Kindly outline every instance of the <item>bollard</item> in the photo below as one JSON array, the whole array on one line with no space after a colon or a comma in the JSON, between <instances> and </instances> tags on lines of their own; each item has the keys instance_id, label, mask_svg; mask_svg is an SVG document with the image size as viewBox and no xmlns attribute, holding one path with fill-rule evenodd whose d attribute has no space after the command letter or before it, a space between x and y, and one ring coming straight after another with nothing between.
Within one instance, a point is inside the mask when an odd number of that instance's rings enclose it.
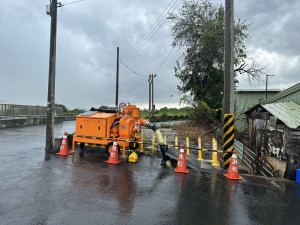
<instances>
[{"instance_id":1,"label":"bollard","mask_svg":"<svg viewBox=\"0 0 300 225\"><path fill-rule=\"evenodd\" d=\"M175 140L175 149L178 150L178 137L176 135Z\"/></svg>"},{"instance_id":2,"label":"bollard","mask_svg":"<svg viewBox=\"0 0 300 225\"><path fill-rule=\"evenodd\" d=\"M186 137L186 145L187 151L186 149L187 155L190 155L189 146L189 137Z\"/></svg>"},{"instance_id":3,"label":"bollard","mask_svg":"<svg viewBox=\"0 0 300 225\"><path fill-rule=\"evenodd\" d=\"M219 166L218 157L218 156L217 152L213 152L212 155L212 160L210 160L214 163L211 165L215 166ZM215 138L213 138L212 142L213 146L213 150L217 150L217 142Z\"/></svg>"},{"instance_id":4,"label":"bollard","mask_svg":"<svg viewBox=\"0 0 300 225\"><path fill-rule=\"evenodd\" d=\"M142 152L143 152L143 147L144 149L143 144L144 138L143 137L144 133L142 131L141 136L140 142L141 142L139 146L139 151Z\"/></svg>"},{"instance_id":5,"label":"bollard","mask_svg":"<svg viewBox=\"0 0 300 225\"><path fill-rule=\"evenodd\" d=\"M152 143L152 154L154 154L155 150L155 134L153 134Z\"/></svg>"},{"instance_id":6,"label":"bollard","mask_svg":"<svg viewBox=\"0 0 300 225\"><path fill-rule=\"evenodd\" d=\"M164 136L164 142L165 146L167 143L167 138L168 137Z\"/></svg>"},{"instance_id":7,"label":"bollard","mask_svg":"<svg viewBox=\"0 0 300 225\"><path fill-rule=\"evenodd\" d=\"M198 159L199 161L203 161L202 155L202 151L201 148L202 150L201 139L202 138L198 137L198 147L200 150L198 152L199 156L198 154Z\"/></svg>"},{"instance_id":8,"label":"bollard","mask_svg":"<svg viewBox=\"0 0 300 225\"><path fill-rule=\"evenodd\" d=\"M137 141L137 133L135 133L135 141ZM134 150L136 146L136 143L134 143Z\"/></svg>"}]
</instances>

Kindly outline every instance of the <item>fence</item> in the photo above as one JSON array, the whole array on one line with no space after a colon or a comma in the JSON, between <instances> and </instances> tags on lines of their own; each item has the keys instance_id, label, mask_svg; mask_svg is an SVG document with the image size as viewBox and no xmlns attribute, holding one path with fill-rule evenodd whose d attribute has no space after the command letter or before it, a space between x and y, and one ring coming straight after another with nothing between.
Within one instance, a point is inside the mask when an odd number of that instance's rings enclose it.
<instances>
[{"instance_id":1,"label":"fence","mask_svg":"<svg viewBox=\"0 0 300 225\"><path fill-rule=\"evenodd\" d=\"M243 159L243 146L244 148L243 144L235 139L234 141L235 149L236 149L238 158L242 161Z\"/></svg>"},{"instance_id":2,"label":"fence","mask_svg":"<svg viewBox=\"0 0 300 225\"><path fill-rule=\"evenodd\" d=\"M46 116L47 112L47 108L43 106L34 106L24 105L4 104L0 104L0 116ZM61 107L54 107L57 116L58 115L62 115L63 113L63 108Z\"/></svg>"},{"instance_id":3,"label":"fence","mask_svg":"<svg viewBox=\"0 0 300 225\"><path fill-rule=\"evenodd\" d=\"M256 153L251 150L245 146L244 145L243 152L243 162L246 166L252 170L254 174L262 175L268 177L272 177L273 175L273 168L269 165L270 164L261 158L259 153Z\"/></svg>"}]
</instances>

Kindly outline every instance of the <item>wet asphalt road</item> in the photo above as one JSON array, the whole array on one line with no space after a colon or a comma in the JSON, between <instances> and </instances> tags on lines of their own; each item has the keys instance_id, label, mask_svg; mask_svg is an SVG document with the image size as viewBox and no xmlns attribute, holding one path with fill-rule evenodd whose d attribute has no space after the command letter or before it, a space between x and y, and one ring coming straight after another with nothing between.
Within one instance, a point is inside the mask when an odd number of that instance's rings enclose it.
<instances>
[{"instance_id":1,"label":"wet asphalt road","mask_svg":"<svg viewBox=\"0 0 300 225\"><path fill-rule=\"evenodd\" d=\"M145 155L136 164L122 163L118 165L111 165L104 162L107 158L103 150L88 150L83 153L79 153L79 148L74 156L45 155L44 150L45 134L45 125L0 130L0 224L145 224L246 224L300 224L300 185L293 182L273 182L249 176L243 181L230 181L220 174L194 171L192 169L188 175L174 173L173 169L163 169L159 164L159 160L153 156ZM64 131L73 132L75 122L56 123L55 136L61 136Z\"/></svg>"}]
</instances>

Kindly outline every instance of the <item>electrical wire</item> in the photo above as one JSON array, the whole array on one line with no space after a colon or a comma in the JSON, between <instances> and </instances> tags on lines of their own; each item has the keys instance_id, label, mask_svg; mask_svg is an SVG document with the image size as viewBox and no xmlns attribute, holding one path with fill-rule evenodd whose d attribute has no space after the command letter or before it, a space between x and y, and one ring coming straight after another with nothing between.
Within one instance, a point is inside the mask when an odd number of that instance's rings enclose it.
<instances>
[{"instance_id":1,"label":"electrical wire","mask_svg":"<svg viewBox=\"0 0 300 225\"><path fill-rule=\"evenodd\" d=\"M120 59L121 64L122 64L130 71L136 75L144 77L147 77L148 79L148 76L141 74L137 72L136 72L128 66L122 61Z\"/></svg>"},{"instance_id":2,"label":"electrical wire","mask_svg":"<svg viewBox=\"0 0 300 225\"><path fill-rule=\"evenodd\" d=\"M179 1L177 0L176 0L172 6L170 8L166 14L160 21L143 40L138 43L134 48L132 48L131 52L127 52L129 53L123 55L122 58L123 60L124 58L126 59L132 56L133 55L143 47L156 33L164 24L167 19L165 16L170 13L171 9L172 11L172 13L176 10L179 5L181 4L182 0L180 0L178 4L174 7L174 5Z\"/></svg>"},{"instance_id":3,"label":"electrical wire","mask_svg":"<svg viewBox=\"0 0 300 225\"><path fill-rule=\"evenodd\" d=\"M66 3L61 5L63 6L71 4L74 4L82 1L86 1L84 0L77 0L77 1Z\"/></svg>"},{"instance_id":4,"label":"electrical wire","mask_svg":"<svg viewBox=\"0 0 300 225\"><path fill-rule=\"evenodd\" d=\"M175 47L174 45L173 47L170 51L165 59L161 64L160 66L155 73L158 74L158 73L163 66L164 65L171 54Z\"/></svg>"},{"instance_id":5,"label":"electrical wire","mask_svg":"<svg viewBox=\"0 0 300 225\"><path fill-rule=\"evenodd\" d=\"M164 83L165 82L159 81L161 80L157 77L156 76L156 80L162 85L166 87L173 92L174 96L176 92L177 95L178 91L174 90L176 89L171 88Z\"/></svg>"},{"instance_id":6,"label":"electrical wire","mask_svg":"<svg viewBox=\"0 0 300 225\"><path fill-rule=\"evenodd\" d=\"M156 33L164 24L167 19L165 17L160 20L160 21L151 31L146 37L146 38L136 45L136 46L131 52L124 56L123 55L123 59L124 57L128 58L135 54L137 52L152 38ZM179 4L178 3L174 9L174 6L177 2L174 3L171 7L167 13L169 13L173 7L173 12L172 10L173 13L179 5L181 2L180 0Z\"/></svg>"},{"instance_id":7,"label":"electrical wire","mask_svg":"<svg viewBox=\"0 0 300 225\"><path fill-rule=\"evenodd\" d=\"M140 43L144 38L147 34L154 26L159 20L161 17L169 7L170 5L174 0L170 1L170 2L164 10L156 20L151 26L140 39L138 43ZM133 47L124 52L122 57L128 53L129 52L133 50L131 49L133 49L137 46L133 46Z\"/></svg>"}]
</instances>

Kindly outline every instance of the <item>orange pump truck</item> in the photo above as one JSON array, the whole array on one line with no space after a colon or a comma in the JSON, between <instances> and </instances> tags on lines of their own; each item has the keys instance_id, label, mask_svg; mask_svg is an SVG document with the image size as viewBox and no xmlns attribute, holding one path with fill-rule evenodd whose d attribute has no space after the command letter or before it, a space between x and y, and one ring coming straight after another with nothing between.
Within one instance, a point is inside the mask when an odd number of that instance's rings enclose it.
<instances>
[{"instance_id":1,"label":"orange pump truck","mask_svg":"<svg viewBox=\"0 0 300 225\"><path fill-rule=\"evenodd\" d=\"M140 135L142 126L146 126L152 129L156 134L158 138L158 141L162 155L162 163L165 167L170 165L169 158L164 154L167 149L167 146L163 145L163 138L161 133L157 127L148 120L140 118L140 109L135 106L137 105L126 105L120 109L115 108L111 109L97 108L92 108L88 111L77 116L76 119L76 126L75 133L73 136L73 143L72 152L75 153L75 143L80 143L81 149L87 144L105 146L106 153L109 155L112 148L114 139L116 139L119 146L123 148L123 157L125 157L125 149L128 147L133 150L137 149L142 137Z\"/></svg>"}]
</instances>

